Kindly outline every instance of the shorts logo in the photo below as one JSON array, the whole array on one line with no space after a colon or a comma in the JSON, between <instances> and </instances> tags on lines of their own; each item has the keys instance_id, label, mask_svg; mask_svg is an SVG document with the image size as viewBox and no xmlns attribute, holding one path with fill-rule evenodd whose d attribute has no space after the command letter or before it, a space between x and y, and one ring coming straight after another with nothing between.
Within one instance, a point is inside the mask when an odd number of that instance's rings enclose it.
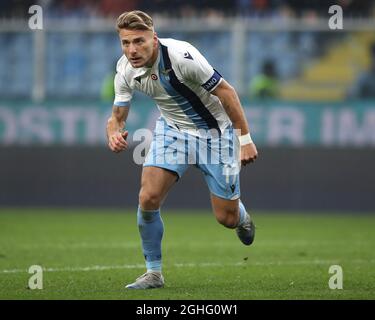
<instances>
[{"instance_id":1,"label":"shorts logo","mask_svg":"<svg viewBox=\"0 0 375 320\"><path fill-rule=\"evenodd\" d=\"M151 74L151 79L154 80L158 80L158 76L155 74Z\"/></svg>"},{"instance_id":2,"label":"shorts logo","mask_svg":"<svg viewBox=\"0 0 375 320\"><path fill-rule=\"evenodd\" d=\"M230 187L230 188L232 192L232 194L235 190L235 186L233 183Z\"/></svg>"}]
</instances>

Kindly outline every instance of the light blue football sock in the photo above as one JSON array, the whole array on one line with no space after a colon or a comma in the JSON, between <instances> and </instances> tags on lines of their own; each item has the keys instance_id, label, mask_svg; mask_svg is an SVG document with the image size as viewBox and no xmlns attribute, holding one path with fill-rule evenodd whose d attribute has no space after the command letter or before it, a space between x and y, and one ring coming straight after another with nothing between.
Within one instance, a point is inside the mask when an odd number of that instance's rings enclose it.
<instances>
[{"instance_id":1,"label":"light blue football sock","mask_svg":"<svg viewBox=\"0 0 375 320\"><path fill-rule=\"evenodd\" d=\"M247 213L245 208L241 200L239 200L239 215L240 215L239 219L238 226L242 225L244 223L245 219Z\"/></svg>"},{"instance_id":2,"label":"light blue football sock","mask_svg":"<svg viewBox=\"0 0 375 320\"><path fill-rule=\"evenodd\" d=\"M137 220L138 226L142 241L143 254L144 254L147 271L156 271L161 272L161 243L163 235L164 229L163 222L160 215L160 210L142 210L139 205L137 215Z\"/></svg>"}]
</instances>

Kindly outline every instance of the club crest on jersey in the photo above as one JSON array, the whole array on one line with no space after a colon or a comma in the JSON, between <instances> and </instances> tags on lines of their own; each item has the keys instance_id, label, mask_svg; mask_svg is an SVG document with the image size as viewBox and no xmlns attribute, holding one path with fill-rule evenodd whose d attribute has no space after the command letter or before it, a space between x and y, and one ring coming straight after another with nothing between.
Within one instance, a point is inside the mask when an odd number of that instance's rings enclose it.
<instances>
[{"instance_id":1,"label":"club crest on jersey","mask_svg":"<svg viewBox=\"0 0 375 320\"><path fill-rule=\"evenodd\" d=\"M170 68L167 69L163 69L159 71L162 73L162 74L167 76L169 73L170 72L173 70Z\"/></svg>"},{"instance_id":2,"label":"club crest on jersey","mask_svg":"<svg viewBox=\"0 0 375 320\"><path fill-rule=\"evenodd\" d=\"M158 76L155 74L151 74L151 79L154 80L158 80Z\"/></svg>"}]
</instances>

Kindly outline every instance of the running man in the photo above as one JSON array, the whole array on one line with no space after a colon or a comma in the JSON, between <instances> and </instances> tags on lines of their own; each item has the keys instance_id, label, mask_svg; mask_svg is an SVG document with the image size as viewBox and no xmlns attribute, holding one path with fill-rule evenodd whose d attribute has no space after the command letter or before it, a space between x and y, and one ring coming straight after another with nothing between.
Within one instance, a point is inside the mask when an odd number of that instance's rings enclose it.
<instances>
[{"instance_id":1,"label":"running man","mask_svg":"<svg viewBox=\"0 0 375 320\"><path fill-rule=\"evenodd\" d=\"M196 48L187 42L170 39L159 39L154 29L152 18L141 10L122 13L117 20L117 28L124 54L118 61L115 79L115 98L111 116L107 124L108 147L116 154L128 148L125 125L128 115L133 91L138 90L153 98L159 108L161 116L157 122L152 143L143 165L137 219L147 272L125 287L132 289L146 289L163 287L161 243L164 229L160 213L160 208L170 189L186 170L191 162L165 161L168 153L180 156L184 159L196 156L200 158L202 150L210 151L210 161L198 161L194 164L203 173L210 192L212 208L218 222L230 229L235 229L239 238L246 246L253 242L255 234L255 227L240 198L239 169L257 158L257 149L251 138L246 118L236 91L207 61ZM187 142L196 139L204 145L197 150L186 149ZM224 152L230 156L223 156Z\"/></svg>"}]
</instances>

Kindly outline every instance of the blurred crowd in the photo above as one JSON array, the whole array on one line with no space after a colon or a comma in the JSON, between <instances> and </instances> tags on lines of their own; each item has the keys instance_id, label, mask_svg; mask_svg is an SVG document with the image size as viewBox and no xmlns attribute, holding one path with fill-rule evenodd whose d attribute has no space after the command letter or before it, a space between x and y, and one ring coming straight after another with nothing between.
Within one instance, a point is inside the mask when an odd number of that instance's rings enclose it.
<instances>
[{"instance_id":1,"label":"blurred crowd","mask_svg":"<svg viewBox=\"0 0 375 320\"><path fill-rule=\"evenodd\" d=\"M8 0L0 0L0 19L28 19L30 6L37 4L43 8L44 18L65 18L86 19L107 18L114 19L123 12L137 9L145 11L154 17L189 18L208 18L214 21L218 18L226 17L269 18L283 20L298 18L305 19L309 22L319 18L325 18L329 15L328 9L331 5L338 4L343 8L344 18L374 18L374 1L362 0ZM247 62L248 70L246 74L247 92L252 99L277 99L280 94L280 85L283 81L297 76L306 64L323 54L325 49L332 39L339 39L340 33L323 34L304 31L297 33L271 34L253 33L245 52L250 57ZM91 57L95 57L107 47L116 48L108 51L99 59L111 61L117 57L118 44L116 39L108 37L104 34L90 38L88 54L82 54L80 50L80 35L76 34L66 38L60 38L56 35L49 39L49 44L56 40L62 50L55 50L53 45L47 46L47 55L57 57L62 63L66 77L59 78L62 73L54 70L56 64L49 62L48 68L51 79L48 83L47 89L53 94L62 92L67 96L74 94L81 94L81 88L72 84L70 76L77 81L87 83L87 93L97 94L100 85L94 79L103 79L100 90L103 100L111 100L113 96L113 67L105 64L91 64ZM5 49L0 52L0 60L4 66L10 64L21 70L11 74L23 76L12 82L7 79L11 76L6 72L0 73L0 82L10 84L8 89L0 88L0 94L15 90L17 84L22 92L27 92L32 76L32 68L11 61L27 61L21 58L24 51L25 41L32 41L25 35L10 36L5 33L0 38L0 43ZM346 93L347 98L375 98L375 43L371 48L372 61L369 68L358 75ZM221 63L222 68L231 76L231 68L225 48L228 42L225 34L215 38L207 37L203 33L202 38L190 38L189 41L197 41L201 49L209 53L212 60ZM24 76L26 70L30 78ZM92 76L85 79L87 73Z\"/></svg>"},{"instance_id":2,"label":"blurred crowd","mask_svg":"<svg viewBox=\"0 0 375 320\"><path fill-rule=\"evenodd\" d=\"M67 17L74 18L109 17L116 17L120 14L125 11L137 9L145 11L153 15L159 15L169 17L176 17L181 18L215 16L243 16L252 18L275 17L307 18L316 17L324 17L328 15L328 9L330 5L337 4L342 7L346 17L360 17L364 18L372 15L373 1L369 0L258 0L157 0L13 0L9 1L0 1L0 17L5 18L20 18L28 16L28 8L34 4L38 4L42 6L44 10L44 15L53 18Z\"/></svg>"}]
</instances>

